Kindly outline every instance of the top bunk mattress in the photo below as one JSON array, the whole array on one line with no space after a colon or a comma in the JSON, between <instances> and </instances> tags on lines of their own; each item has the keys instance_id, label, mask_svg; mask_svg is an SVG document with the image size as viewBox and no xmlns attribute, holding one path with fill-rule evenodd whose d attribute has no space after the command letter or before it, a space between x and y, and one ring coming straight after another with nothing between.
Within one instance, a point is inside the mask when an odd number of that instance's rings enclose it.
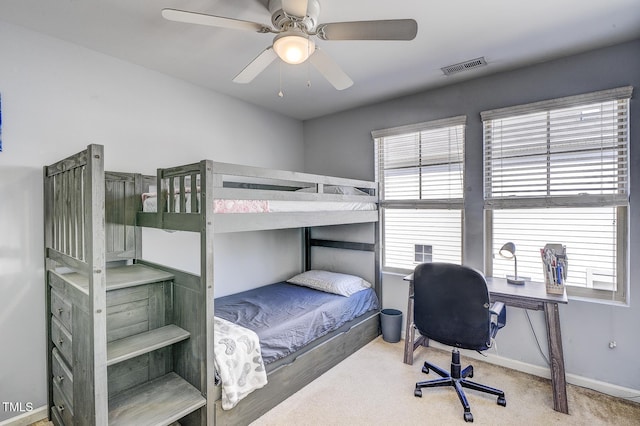
<instances>
[{"instance_id":1,"label":"top bunk mattress","mask_svg":"<svg viewBox=\"0 0 640 426\"><path fill-rule=\"evenodd\" d=\"M342 211L372 211L377 210L377 204L369 202L318 201L295 201L273 200L239 200L217 199L214 202L214 213L269 213L292 212ZM153 194L143 194L143 212L157 212L157 197ZM186 210L187 214L191 212L190 196L187 193Z\"/></svg>"},{"instance_id":2,"label":"top bunk mattress","mask_svg":"<svg viewBox=\"0 0 640 426\"><path fill-rule=\"evenodd\" d=\"M252 330L259 336L264 364L268 364L278 360L296 351L314 340L339 328L347 322L365 313L379 308L379 303L374 290L370 288L355 293L348 297L320 291L284 282L280 282L239 293L214 299L215 316L219 317Z\"/></svg>"}]
</instances>

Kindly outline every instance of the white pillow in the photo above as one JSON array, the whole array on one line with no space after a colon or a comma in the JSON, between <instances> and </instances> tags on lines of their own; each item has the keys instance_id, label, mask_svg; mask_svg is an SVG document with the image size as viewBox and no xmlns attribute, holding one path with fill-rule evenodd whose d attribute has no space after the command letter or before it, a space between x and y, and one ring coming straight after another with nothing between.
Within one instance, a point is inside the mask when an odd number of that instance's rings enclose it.
<instances>
[{"instance_id":1,"label":"white pillow","mask_svg":"<svg viewBox=\"0 0 640 426\"><path fill-rule=\"evenodd\" d=\"M303 286L330 293L341 295L347 297L359 291L372 287L369 282L357 276L320 270L310 270L297 275L288 280L286 282Z\"/></svg>"},{"instance_id":2,"label":"white pillow","mask_svg":"<svg viewBox=\"0 0 640 426\"><path fill-rule=\"evenodd\" d=\"M365 192L354 187L342 186L328 185L324 185L324 193L327 194L352 195L364 195L366 196L370 194ZM315 187L308 187L297 190L297 192L306 192L315 193L316 191Z\"/></svg>"},{"instance_id":3,"label":"white pillow","mask_svg":"<svg viewBox=\"0 0 640 426\"><path fill-rule=\"evenodd\" d=\"M369 194L365 192L354 187L342 186L332 186L328 187L325 187L325 192L328 193L348 195L369 195Z\"/></svg>"}]
</instances>

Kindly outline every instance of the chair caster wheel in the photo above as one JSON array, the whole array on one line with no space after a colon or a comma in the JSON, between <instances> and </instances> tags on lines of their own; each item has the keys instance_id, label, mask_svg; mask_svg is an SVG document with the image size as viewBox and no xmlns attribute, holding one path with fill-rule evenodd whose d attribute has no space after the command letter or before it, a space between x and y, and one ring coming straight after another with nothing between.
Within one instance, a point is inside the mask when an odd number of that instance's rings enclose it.
<instances>
[{"instance_id":1,"label":"chair caster wheel","mask_svg":"<svg viewBox=\"0 0 640 426\"><path fill-rule=\"evenodd\" d=\"M464 414L464 418L465 422L473 422L473 416L471 412L465 412Z\"/></svg>"},{"instance_id":2,"label":"chair caster wheel","mask_svg":"<svg viewBox=\"0 0 640 426\"><path fill-rule=\"evenodd\" d=\"M422 397L422 390L418 388L417 387L414 391L414 396L417 397Z\"/></svg>"},{"instance_id":3,"label":"chair caster wheel","mask_svg":"<svg viewBox=\"0 0 640 426\"><path fill-rule=\"evenodd\" d=\"M427 366L423 366L422 369L422 373L427 374L429 374L429 370L430 371L428 367Z\"/></svg>"},{"instance_id":4,"label":"chair caster wheel","mask_svg":"<svg viewBox=\"0 0 640 426\"><path fill-rule=\"evenodd\" d=\"M501 406L506 407L506 400L504 396L499 396L497 399L497 404Z\"/></svg>"},{"instance_id":5,"label":"chair caster wheel","mask_svg":"<svg viewBox=\"0 0 640 426\"><path fill-rule=\"evenodd\" d=\"M470 371L470 372L467 377L469 378L473 378L474 376L473 366L472 368L471 366Z\"/></svg>"}]
</instances>

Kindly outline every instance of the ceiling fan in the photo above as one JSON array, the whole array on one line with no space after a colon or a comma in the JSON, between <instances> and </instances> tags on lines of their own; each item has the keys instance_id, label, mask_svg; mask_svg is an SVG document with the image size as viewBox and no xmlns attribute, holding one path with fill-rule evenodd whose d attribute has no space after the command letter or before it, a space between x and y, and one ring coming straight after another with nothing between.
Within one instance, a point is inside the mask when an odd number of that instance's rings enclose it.
<instances>
[{"instance_id":1,"label":"ceiling fan","mask_svg":"<svg viewBox=\"0 0 640 426\"><path fill-rule=\"evenodd\" d=\"M272 45L268 47L234 77L233 81L237 83L249 83L278 57L288 64L299 64L308 60L338 91L352 86L353 81L325 52L316 46L313 37L323 40L413 40L417 33L417 22L412 19L402 19L344 22L318 24L320 8L318 0L269 0L268 5L273 27L253 22L218 16L167 8L162 10L162 16L167 20L233 29L276 34Z\"/></svg>"}]
</instances>

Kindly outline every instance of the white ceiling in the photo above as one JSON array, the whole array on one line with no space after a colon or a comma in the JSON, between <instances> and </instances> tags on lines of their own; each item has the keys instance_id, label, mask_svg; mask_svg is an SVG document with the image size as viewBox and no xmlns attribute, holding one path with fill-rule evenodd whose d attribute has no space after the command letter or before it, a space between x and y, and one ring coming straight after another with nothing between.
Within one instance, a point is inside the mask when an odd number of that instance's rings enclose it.
<instances>
[{"instance_id":1,"label":"white ceiling","mask_svg":"<svg viewBox=\"0 0 640 426\"><path fill-rule=\"evenodd\" d=\"M525 2L516 0L436 0L428 2L421 0L380 1L376 0L320 0L320 23L365 20L411 18L418 22L418 35L413 41L316 41L317 45L325 50L354 81L354 86L338 92L308 64L287 65L277 60L252 82L244 85L231 82L233 77L272 42L273 34L263 34L167 21L161 17L161 9L166 7L211 14L267 24L272 24L265 0L0 0L0 19L125 60L252 103L297 119L308 119L362 105L570 54L640 38L640 0L537 0ZM489 66L446 77L439 68L482 56ZM281 87L285 97L277 96Z\"/></svg>"}]
</instances>

